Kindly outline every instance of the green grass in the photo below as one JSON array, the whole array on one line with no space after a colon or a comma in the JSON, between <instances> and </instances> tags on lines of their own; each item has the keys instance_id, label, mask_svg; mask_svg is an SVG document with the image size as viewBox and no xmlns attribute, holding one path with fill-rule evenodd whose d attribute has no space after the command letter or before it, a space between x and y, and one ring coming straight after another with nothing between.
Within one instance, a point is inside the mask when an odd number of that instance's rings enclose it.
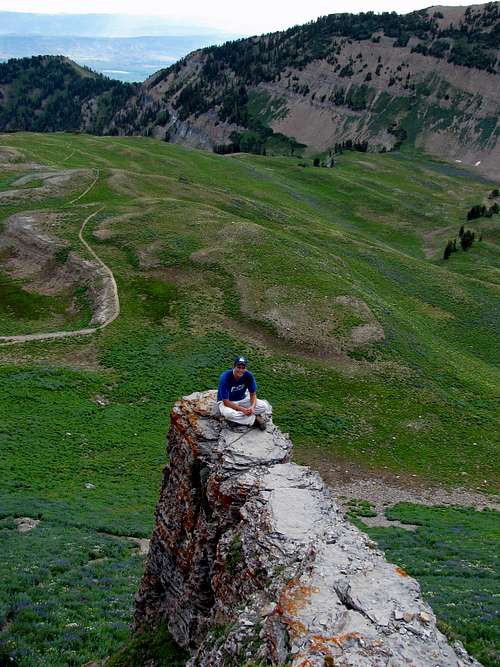
<instances>
[{"instance_id":1,"label":"green grass","mask_svg":"<svg viewBox=\"0 0 500 667\"><path fill-rule=\"evenodd\" d=\"M43 518L37 528L26 534L19 533L11 515L4 516L3 510L0 514L0 537L2 544L0 555L1 582L0 625L5 628L0 637L0 659L3 664L14 664L20 667L58 667L62 665L80 665L93 659L106 657L128 637L133 608L132 601L143 566L142 558L136 555L132 542L94 531L61 523L55 518L48 520Z\"/></svg>"},{"instance_id":2,"label":"green grass","mask_svg":"<svg viewBox=\"0 0 500 667\"><path fill-rule=\"evenodd\" d=\"M74 205L75 192L57 198L0 205L0 226L12 213L35 208L59 213L50 232L68 242L75 253L88 257L77 238L81 223L94 209L103 208L88 225L84 236L116 276L122 309L119 319L96 336L0 348L1 516L42 516L42 525L74 531L84 552L87 536L98 530L122 536L150 536L165 456L169 409L181 395L213 387L235 353L248 355L262 395L273 403L275 422L292 436L299 460L350 461L375 474L381 469L447 485L464 485L492 492L498 480L498 295L493 279L498 271L498 232L490 219L481 243L442 262L445 241L458 230L468 209L492 190L493 184L417 153L344 154L335 169L302 168L294 158L241 155L224 157L141 138L12 134L0 141L24 152L27 158L59 168L100 168L97 184ZM53 329L48 298L26 293L18 283L10 299L21 299L21 310L0 313L3 334ZM384 328L384 341L353 347L351 333L372 317ZM96 635L106 630L104 618L84 637L80 651L92 653ZM136 568L128 600L122 599L122 610L129 610L141 567ZM43 660L43 643L34 636L25 643ZM83 293L79 292L81 323L91 315ZM365 310L354 309L338 296L365 302ZM117 649L121 637L109 635L109 652ZM75 322L64 310L60 329ZM92 233L102 228L108 232L103 242ZM51 563L40 543L40 563ZM12 639L8 625L1 641ZM110 587L122 587L120 574Z\"/></svg>"},{"instance_id":3,"label":"green grass","mask_svg":"<svg viewBox=\"0 0 500 667\"><path fill-rule=\"evenodd\" d=\"M12 320L21 319L39 319L45 316L46 311L51 309L57 304L57 300L34 292L29 292L23 289L19 281L16 281L5 274L0 274L0 313L10 325Z\"/></svg>"},{"instance_id":4,"label":"green grass","mask_svg":"<svg viewBox=\"0 0 500 667\"><path fill-rule=\"evenodd\" d=\"M480 512L464 508L427 507L406 503L401 503L387 510L386 515L389 519L419 525L418 530L412 532L397 528L364 528L384 550L388 559L399 565L420 582L424 598L430 603L437 616L440 629L452 639L459 639L471 653L486 667L494 667L500 663L500 626L497 601L500 593L498 560L500 536L497 512L485 510Z\"/></svg>"},{"instance_id":5,"label":"green grass","mask_svg":"<svg viewBox=\"0 0 500 667\"><path fill-rule=\"evenodd\" d=\"M287 116L288 111L285 98L273 98L267 93L263 91L253 91L249 93L248 110L250 123L259 121L264 125L268 125L271 121L284 118Z\"/></svg>"},{"instance_id":6,"label":"green grass","mask_svg":"<svg viewBox=\"0 0 500 667\"><path fill-rule=\"evenodd\" d=\"M366 500L362 499L352 499L345 504L348 506L347 517L358 525L362 527L363 526L362 522L361 525L357 519L364 517L374 517L378 515L373 509L372 503Z\"/></svg>"},{"instance_id":7,"label":"green grass","mask_svg":"<svg viewBox=\"0 0 500 667\"><path fill-rule=\"evenodd\" d=\"M74 327L86 326L92 315L86 299L86 289L82 287L77 288L74 296L79 307L75 313L69 313L72 295L67 293L57 296L48 296L26 289L22 281L14 279L6 273L0 272L0 335L21 334L28 332L43 332Z\"/></svg>"}]
</instances>

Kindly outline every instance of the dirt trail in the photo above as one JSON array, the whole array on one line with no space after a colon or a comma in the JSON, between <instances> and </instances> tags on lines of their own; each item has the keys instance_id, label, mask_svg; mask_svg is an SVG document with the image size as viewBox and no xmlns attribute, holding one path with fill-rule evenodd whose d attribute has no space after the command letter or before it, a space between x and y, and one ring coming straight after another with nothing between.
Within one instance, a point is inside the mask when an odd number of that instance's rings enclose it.
<instances>
[{"instance_id":1,"label":"dirt trail","mask_svg":"<svg viewBox=\"0 0 500 667\"><path fill-rule=\"evenodd\" d=\"M75 198L69 202L68 206L70 206L81 199L82 198L94 187L98 180L100 174L99 169L96 169L96 174L94 179L92 183L79 195Z\"/></svg>"},{"instance_id":2,"label":"dirt trail","mask_svg":"<svg viewBox=\"0 0 500 667\"><path fill-rule=\"evenodd\" d=\"M101 207L86 217L81 226L78 235L80 240L83 245L97 262L106 272L109 276L112 284L113 292L113 306L111 312L111 316L103 323L95 327L89 327L77 330L69 331L59 331L48 333L27 334L23 335L3 336L0 337L0 347L32 341L51 340L93 334L103 329L111 324L120 315L120 305L117 284L114 276L111 270L99 257L85 240L83 237L83 233L88 222L104 209ZM98 174L92 185L74 201L76 201L85 195L95 184L98 178Z\"/></svg>"}]
</instances>

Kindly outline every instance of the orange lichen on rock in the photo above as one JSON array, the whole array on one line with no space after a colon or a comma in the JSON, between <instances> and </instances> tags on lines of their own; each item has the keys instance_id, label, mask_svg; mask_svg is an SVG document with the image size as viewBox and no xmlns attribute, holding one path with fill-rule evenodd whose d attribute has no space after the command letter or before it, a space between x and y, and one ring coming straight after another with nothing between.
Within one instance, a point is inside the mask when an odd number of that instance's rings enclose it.
<instances>
[{"instance_id":1,"label":"orange lichen on rock","mask_svg":"<svg viewBox=\"0 0 500 667\"><path fill-rule=\"evenodd\" d=\"M303 606L310 603L311 594L319 592L319 588L304 585L299 581L295 579L291 579L286 585L280 595L279 604L285 614L290 615L288 616L296 615Z\"/></svg>"},{"instance_id":2,"label":"orange lichen on rock","mask_svg":"<svg viewBox=\"0 0 500 667\"><path fill-rule=\"evenodd\" d=\"M402 568L398 566L395 567L395 572L401 576L403 577L407 577L409 576L407 572Z\"/></svg>"},{"instance_id":3,"label":"orange lichen on rock","mask_svg":"<svg viewBox=\"0 0 500 667\"><path fill-rule=\"evenodd\" d=\"M217 503L223 507L227 509L233 504L234 498L230 496L223 493L220 489L220 480L212 479L207 487L207 491L212 501Z\"/></svg>"},{"instance_id":4,"label":"orange lichen on rock","mask_svg":"<svg viewBox=\"0 0 500 667\"><path fill-rule=\"evenodd\" d=\"M297 654L294 658L294 666L297 667L314 667L314 666L311 660L307 657L306 657L304 653L299 653L301 654Z\"/></svg>"},{"instance_id":5,"label":"orange lichen on rock","mask_svg":"<svg viewBox=\"0 0 500 667\"><path fill-rule=\"evenodd\" d=\"M172 425L183 438L185 443L188 444L194 456L198 456L199 452L198 444L196 438L192 434L193 430L196 431L196 421L193 425L188 412L188 417L189 425L185 423L182 416L174 411L172 411L170 419Z\"/></svg>"},{"instance_id":6,"label":"orange lichen on rock","mask_svg":"<svg viewBox=\"0 0 500 667\"><path fill-rule=\"evenodd\" d=\"M307 626L296 618L301 609L306 605L310 604L310 600L311 594L319 591L316 587L306 586L296 579L291 579L286 585L280 594L279 601L276 610L282 617L282 622L287 626L290 637L296 638L307 633Z\"/></svg>"},{"instance_id":7,"label":"orange lichen on rock","mask_svg":"<svg viewBox=\"0 0 500 667\"><path fill-rule=\"evenodd\" d=\"M362 638L361 634L357 632L351 632L338 635L330 636L316 635L312 635L310 647L312 651L327 654L331 653L331 648L327 644L333 644L339 647L342 647L344 643L352 639L356 639L357 640Z\"/></svg>"}]
</instances>

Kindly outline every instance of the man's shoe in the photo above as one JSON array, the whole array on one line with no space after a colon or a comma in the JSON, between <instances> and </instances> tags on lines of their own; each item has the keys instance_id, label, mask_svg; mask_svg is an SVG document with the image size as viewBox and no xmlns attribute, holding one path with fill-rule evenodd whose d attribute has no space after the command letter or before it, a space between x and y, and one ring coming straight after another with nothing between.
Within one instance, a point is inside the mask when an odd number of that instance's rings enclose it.
<instances>
[{"instance_id":1,"label":"man's shoe","mask_svg":"<svg viewBox=\"0 0 500 667\"><path fill-rule=\"evenodd\" d=\"M263 414L256 416L254 424L261 430L265 432L266 428L268 420L267 421L267 416Z\"/></svg>"}]
</instances>

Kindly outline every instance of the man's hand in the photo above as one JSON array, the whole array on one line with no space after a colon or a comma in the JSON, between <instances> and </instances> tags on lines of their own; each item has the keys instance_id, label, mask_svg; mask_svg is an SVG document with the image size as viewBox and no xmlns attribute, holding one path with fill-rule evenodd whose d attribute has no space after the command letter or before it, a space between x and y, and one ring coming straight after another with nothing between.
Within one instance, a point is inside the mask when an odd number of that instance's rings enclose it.
<instances>
[{"instance_id":1,"label":"man's hand","mask_svg":"<svg viewBox=\"0 0 500 667\"><path fill-rule=\"evenodd\" d=\"M247 409L248 411L244 413L248 416L251 415L255 413L256 402L257 398L256 396L256 392L251 392L250 395L250 401L251 403L250 408Z\"/></svg>"},{"instance_id":2,"label":"man's hand","mask_svg":"<svg viewBox=\"0 0 500 667\"><path fill-rule=\"evenodd\" d=\"M247 416L254 414L254 408L253 406L246 408L244 407L239 409Z\"/></svg>"}]
</instances>

